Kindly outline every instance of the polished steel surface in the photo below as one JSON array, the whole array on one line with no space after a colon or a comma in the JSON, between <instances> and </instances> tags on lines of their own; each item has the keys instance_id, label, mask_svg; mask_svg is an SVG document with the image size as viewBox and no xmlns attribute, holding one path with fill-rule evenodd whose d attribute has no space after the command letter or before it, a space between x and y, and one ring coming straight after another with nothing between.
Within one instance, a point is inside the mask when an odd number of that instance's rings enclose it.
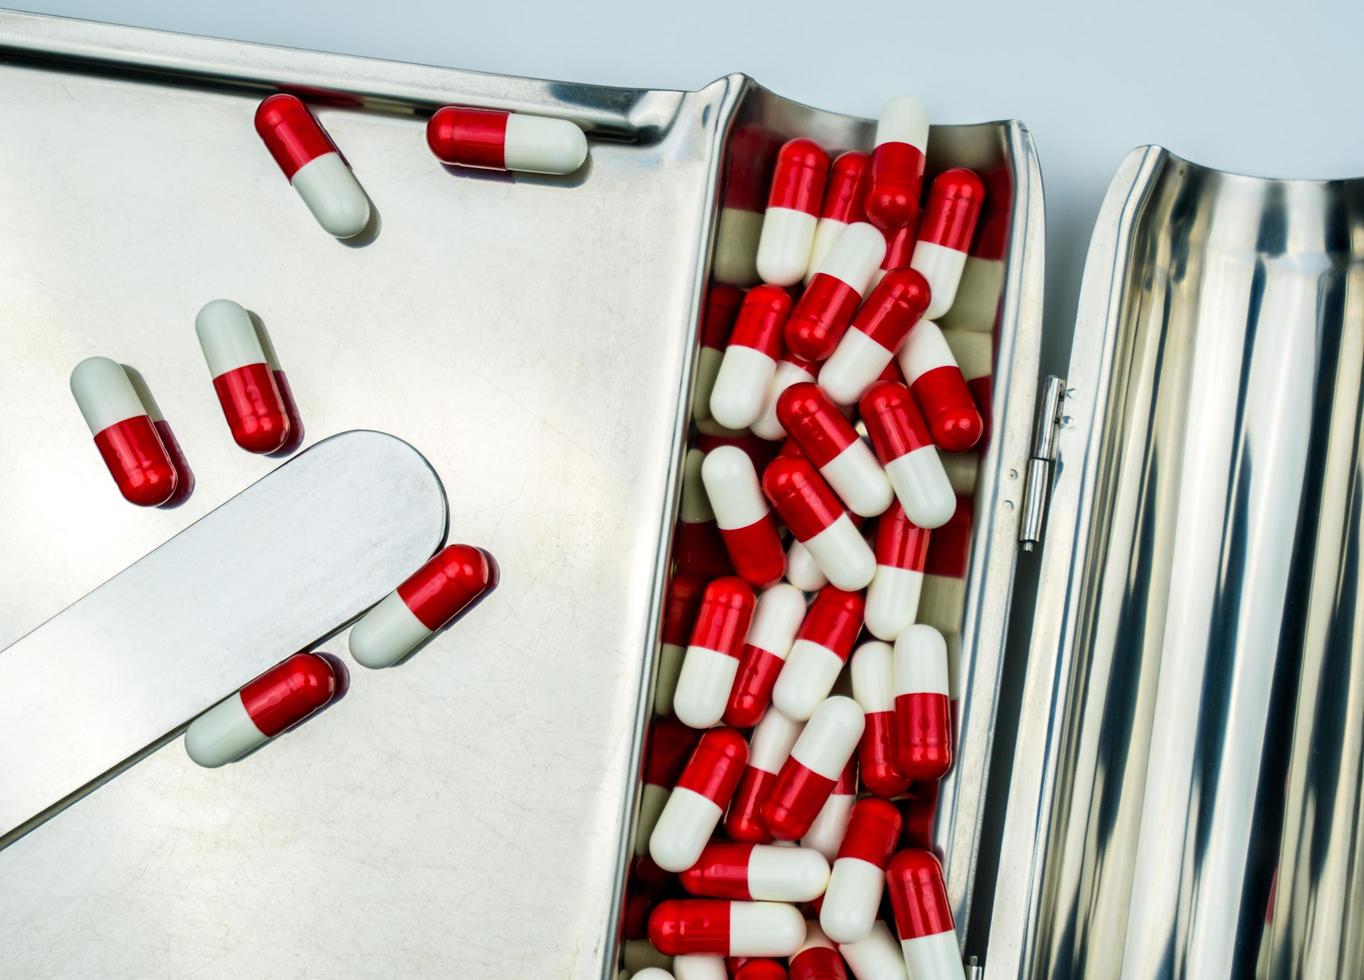
<instances>
[{"instance_id":1,"label":"polished steel surface","mask_svg":"<svg viewBox=\"0 0 1364 980\"><path fill-rule=\"evenodd\" d=\"M1115 177L1097 223L1086 267L1062 429L986 965L990 977L1246 977L1272 963L1274 976L1358 976L1362 970L1358 917L1361 678L1359 665L1360 443L1364 183L1260 180L1207 170L1153 147L1132 152Z\"/></svg>"},{"instance_id":2,"label":"polished steel surface","mask_svg":"<svg viewBox=\"0 0 1364 980\"><path fill-rule=\"evenodd\" d=\"M26 152L0 156L0 193L8 203L0 270L9 304L0 357L22 366L0 393L6 521L0 527L0 643L17 638L274 467L230 444L193 336L193 315L208 298L231 297L258 314L271 334L312 440L349 428L374 427L401 434L427 456L450 496L450 539L486 546L501 564L501 586L474 614L394 671L353 670L345 701L239 765L210 772L194 767L176 745L163 749L0 854L0 949L20 976L615 976L616 919L635 796L665 565L724 144L738 120L755 119L830 141L868 139L871 124L781 100L738 74L693 93L624 90L489 76L0 13L0 118ZM1030 136L1018 122L935 129L930 168L958 162L1002 168L1011 226L1003 279L978 305L999 335L994 439L983 464L964 649L963 751L987 753L1016 545L1018 487L1027 457L1040 320L1041 184ZM77 359L98 351L138 368L174 427L199 483L179 510L136 511L113 495L65 386ZM319 231L257 141L250 117L261 94L283 84L308 94L381 215L377 238L355 248ZM433 161L423 142L424 113L446 101L522 108L579 121L592 135L588 167L567 179L450 172ZM962 765L939 820L955 902L965 910L985 768ZM322 647L344 653L344 633Z\"/></svg>"},{"instance_id":3,"label":"polished steel surface","mask_svg":"<svg viewBox=\"0 0 1364 980\"><path fill-rule=\"evenodd\" d=\"M443 482L450 501L450 539L487 547L501 563L501 586L468 618L395 670L352 669L343 701L242 763L208 772L171 743L0 853L0 974L43 977L454 976L477 978L596 975L612 946L617 854L632 790L635 728L672 487L721 120L736 83L725 79L698 93L646 93L507 79L6 14L0 17L0 116L17 152L0 154L0 197L7 201L0 265L6 309L0 356L9 367L1 412L0 645L14 641L280 464L232 445L194 336L194 314L210 298L231 297L261 316L295 392L310 442L357 426L395 432L421 450ZM196 493L178 510L137 510L117 498L66 387L72 365L98 352L138 368L176 432L197 478ZM357 248L320 231L261 145L251 123L257 101L278 80L326 92L361 93L377 111L323 105L318 115L343 149L383 220L376 239ZM586 170L567 180L453 172L434 162L424 142L422 107L441 100L526 105L601 129ZM313 556L322 573L352 555L340 541ZM344 633L321 647L347 660ZM56 46L79 61L33 54ZM234 624L204 621L205 637Z\"/></svg>"},{"instance_id":4,"label":"polished steel surface","mask_svg":"<svg viewBox=\"0 0 1364 980\"><path fill-rule=\"evenodd\" d=\"M51 815L57 805L85 791L231 692L278 662L282 652L306 649L388 593L438 548L447 524L441 484L421 455L399 439L377 432L349 432L325 440L292 459L0 653L0 749L5 777L0 787L0 848Z\"/></svg>"}]
</instances>

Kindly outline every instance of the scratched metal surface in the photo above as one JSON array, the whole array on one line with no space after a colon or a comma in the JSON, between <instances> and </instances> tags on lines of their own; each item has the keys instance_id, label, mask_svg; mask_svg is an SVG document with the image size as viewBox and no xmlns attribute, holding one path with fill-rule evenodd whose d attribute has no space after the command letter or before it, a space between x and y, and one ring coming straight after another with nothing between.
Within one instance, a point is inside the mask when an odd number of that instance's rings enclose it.
<instances>
[{"instance_id":1,"label":"scratched metal surface","mask_svg":"<svg viewBox=\"0 0 1364 980\"><path fill-rule=\"evenodd\" d=\"M345 700L243 764L206 772L170 744L0 854L0 941L6 973L36 977L614 976L615 912L635 790L638 748L694 350L693 323L705 275L724 137L741 113L835 141L866 138L867 123L789 103L735 74L694 93L609 89L467 73L0 13L0 119L12 150L0 155L7 233L0 241L0 359L11 366L0 412L0 647L10 643L277 465L231 445L193 335L193 315L207 299L230 296L263 318L299 403L309 442L349 428L375 428L407 439L432 462L449 495L451 539L488 547L502 564L502 586L476 613L398 670L353 671ZM967 621L985 681L974 737L989 740L1007 607L996 599L1012 580L1017 472L1026 460L1040 308L1040 184L1027 130L1011 123L964 127L940 144L1015 167L1017 228L1002 289L996 402L1019 406L1001 421L982 469L986 495ZM180 509L139 511L117 499L66 388L71 366L94 352L115 357L142 372L186 451L198 488ZM382 216L378 237L358 248L337 243L316 227L259 143L250 122L258 98L281 85L326 94L318 110ZM589 167L569 180L457 174L436 165L423 142L424 114L449 101L519 108L577 119L592 135ZM967 848L952 894L965 900L984 766L960 806ZM323 648L344 656L344 632Z\"/></svg>"}]
</instances>

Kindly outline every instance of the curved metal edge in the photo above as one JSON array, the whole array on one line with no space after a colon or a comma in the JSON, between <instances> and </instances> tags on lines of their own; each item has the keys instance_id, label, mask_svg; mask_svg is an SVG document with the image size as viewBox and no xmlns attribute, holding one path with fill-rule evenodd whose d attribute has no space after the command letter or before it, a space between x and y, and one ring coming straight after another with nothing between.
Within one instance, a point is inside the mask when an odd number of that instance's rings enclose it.
<instances>
[{"instance_id":1,"label":"curved metal edge","mask_svg":"<svg viewBox=\"0 0 1364 980\"><path fill-rule=\"evenodd\" d=\"M427 113L457 98L460 104L528 111L573 120L594 136L625 140L646 140L667 127L687 93L591 85L499 75L182 34L13 11L0 11L0 56L72 62L87 68L92 62L113 71L142 75L168 75L210 86L265 91L293 88L356 103L366 108Z\"/></svg>"},{"instance_id":2,"label":"curved metal edge","mask_svg":"<svg viewBox=\"0 0 1364 980\"><path fill-rule=\"evenodd\" d=\"M666 468L665 492L656 511L657 538L650 593L651 599L646 619L648 646L638 652L645 665L630 731L621 734L629 740L624 765L605 777L623 780L624 811L617 815L617 860L611 897L614 913L605 918L605 929L593 938L593 948L603 950L601 980L615 980L619 972L619 923L628 884L628 866L633 854L634 816L639 805L645 729L652 715L657 664L653 652L661 633L673 524L681 496L683 462L689 426L692 388L699 351L692 336L678 337L678 342L695 347L685 374L677 379L671 442L658 462ZM687 93L679 107L679 115L692 100L700 104L696 112L705 130L707 142L702 153L707 176L696 204L707 215L694 251L698 259L691 272L689 322L699 322L714 241L723 158L729 130L747 94L756 86L752 79L738 72L718 79L696 93Z\"/></svg>"},{"instance_id":3,"label":"curved metal edge","mask_svg":"<svg viewBox=\"0 0 1364 980\"><path fill-rule=\"evenodd\" d=\"M958 737L958 766L941 786L935 842L947 859L944 872L961 942L966 940L976 882L1001 679L1009 618L997 616L1000 596L1012 596L1018 553L1017 541L1023 488L1021 475L1026 469L1032 426L1029 412L1020 408L1035 403L1043 318L1045 220L1043 183L1035 144L1028 128L1017 120L1006 123L1010 157L1017 180L1010 225L1014 229L1006 261L1007 272L997 333L996 374L993 417L1001 422L982 460L976 506L982 519L975 520L967 576L972 588L961 639L962 651L974 651L968 662L962 664L961 690L971 692L970 700L963 698ZM961 792L962 783L982 791Z\"/></svg>"},{"instance_id":4,"label":"curved metal edge","mask_svg":"<svg viewBox=\"0 0 1364 980\"><path fill-rule=\"evenodd\" d=\"M1115 351L1113 345L1134 229L1169 154L1159 146L1146 146L1131 151L1118 167L1101 206L1086 259L1067 380L1065 411L1074 421L1059 436L1056 472L1041 559L1041 571L1013 762L988 943L987 977L1028 976L1035 958L1043 891L1043 861L1051 838L1058 763L1063 754L1074 625L1085 597L1076 590L1075 576L1083 569L1088 543L1091 496L1101 459L1102 431L1091 422L1103 416Z\"/></svg>"}]
</instances>

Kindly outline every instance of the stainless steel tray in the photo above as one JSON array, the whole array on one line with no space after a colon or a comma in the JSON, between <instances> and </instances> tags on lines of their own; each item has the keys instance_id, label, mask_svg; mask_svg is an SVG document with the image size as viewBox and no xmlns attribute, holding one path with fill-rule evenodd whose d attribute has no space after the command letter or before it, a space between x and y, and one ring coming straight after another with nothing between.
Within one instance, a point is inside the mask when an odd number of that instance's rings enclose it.
<instances>
[{"instance_id":1,"label":"stainless steel tray","mask_svg":"<svg viewBox=\"0 0 1364 980\"><path fill-rule=\"evenodd\" d=\"M613 976L616 920L691 379L698 301L707 273L723 156L733 127L748 120L846 147L868 139L869 123L789 103L736 74L694 93L617 89L491 76L0 13L0 112L12 151L0 155L7 232L0 249L6 308L0 355L12 368L0 400L5 521L0 536L0 647L17 638L272 468L230 445L192 334L193 313L209 298L231 296L264 318L297 397L310 441L357 426L389 431L413 443L440 473L449 496L451 537L489 547L502 564L502 585L477 613L395 672L353 670L346 700L243 765L205 772L171 744L0 854L0 941L6 971L21 976ZM934 130L930 168L966 161L1007 175L1009 235L991 312L997 341L993 440L982 462L961 668L963 764L944 794L937 836L948 852L952 897L964 916L973 876L1029 445L1041 306L1041 183L1029 135L1017 122ZM199 486L179 510L134 511L114 495L65 387L71 365L87 354L108 353L144 374L184 447ZM280 86L308 93L374 202L383 223L373 243L348 248L319 231L260 145L250 123L256 101ZM433 162L422 137L425 113L447 102L521 109L577 120L592 137L590 166L569 180L452 174Z\"/></svg>"},{"instance_id":2,"label":"stainless steel tray","mask_svg":"<svg viewBox=\"0 0 1364 980\"><path fill-rule=\"evenodd\" d=\"M1099 216L1087 262L1057 444L1055 489L1046 539L990 934L986 975L1005 977L1348 977L1364 973L1361 785L1364 628L1360 608L1361 416L1364 407L1364 181L1263 180L1214 171L1148 146L1132 152L1116 173Z\"/></svg>"}]
</instances>

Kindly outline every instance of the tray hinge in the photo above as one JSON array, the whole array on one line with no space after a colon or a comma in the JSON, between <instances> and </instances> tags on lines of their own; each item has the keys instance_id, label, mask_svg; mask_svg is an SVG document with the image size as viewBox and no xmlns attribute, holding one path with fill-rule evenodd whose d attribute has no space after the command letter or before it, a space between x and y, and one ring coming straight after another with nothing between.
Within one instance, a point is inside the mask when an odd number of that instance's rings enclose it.
<instances>
[{"instance_id":1,"label":"tray hinge","mask_svg":"<svg viewBox=\"0 0 1364 980\"><path fill-rule=\"evenodd\" d=\"M981 980L984 976L984 965L979 956L973 954L969 956L965 969L966 980Z\"/></svg>"},{"instance_id":2,"label":"tray hinge","mask_svg":"<svg viewBox=\"0 0 1364 980\"><path fill-rule=\"evenodd\" d=\"M1035 422L1032 450L1028 462L1023 497L1019 537L1024 551L1032 551L1039 542L1049 501L1053 466L1057 455L1057 444L1063 418L1063 405L1066 395L1065 380L1049 374L1045 379Z\"/></svg>"}]
</instances>

